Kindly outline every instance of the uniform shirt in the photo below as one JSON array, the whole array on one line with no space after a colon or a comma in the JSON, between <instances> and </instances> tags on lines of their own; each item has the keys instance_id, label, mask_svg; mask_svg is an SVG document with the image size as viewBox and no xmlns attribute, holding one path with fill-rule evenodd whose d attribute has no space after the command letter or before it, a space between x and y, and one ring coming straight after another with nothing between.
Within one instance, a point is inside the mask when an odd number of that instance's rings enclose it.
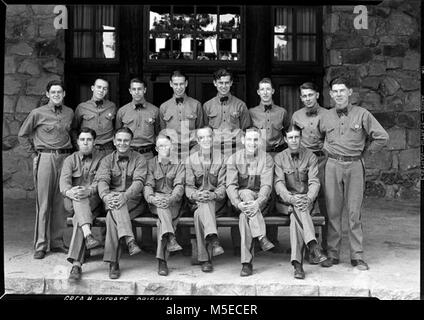
<instances>
[{"instance_id":1,"label":"uniform shirt","mask_svg":"<svg viewBox=\"0 0 424 320\"><path fill-rule=\"evenodd\" d=\"M184 193L185 173L185 168L184 164L178 163L179 164L174 164L169 161L167 164L162 163L157 156L148 161L148 169L144 192L144 196L147 202L149 202L149 197L154 196L155 192L158 192L171 195L171 202L177 202L181 200Z\"/></svg>"},{"instance_id":2,"label":"uniform shirt","mask_svg":"<svg viewBox=\"0 0 424 320\"><path fill-rule=\"evenodd\" d=\"M270 196L273 184L274 164L272 157L268 153L260 152L256 157L247 157L245 149L243 149L230 156L227 162L227 175L226 179L227 191L228 196L233 206L237 207L240 202L242 202L239 196L238 191L242 189L249 189L258 193L258 201L260 207L267 202Z\"/></svg>"},{"instance_id":3,"label":"uniform shirt","mask_svg":"<svg viewBox=\"0 0 424 320\"><path fill-rule=\"evenodd\" d=\"M287 116L287 112L285 108L277 106L272 101L271 105L271 109L266 110L264 105L261 101L260 104L253 108L249 109L249 111L252 122L253 125L260 129L266 130L266 144L267 150L271 149L271 148L280 146L284 144L284 140L282 132L284 128L288 127L289 123L289 120Z\"/></svg>"},{"instance_id":4,"label":"uniform shirt","mask_svg":"<svg viewBox=\"0 0 424 320\"><path fill-rule=\"evenodd\" d=\"M324 149L331 154L346 156L361 156L365 148L367 138L371 138L371 142L367 149L372 152L379 151L387 142L389 137L387 133L384 129L370 112L364 108L349 104L347 108L348 115L346 117L343 113L340 118L336 112L336 108L330 109L320 123L320 131L325 133Z\"/></svg>"},{"instance_id":5,"label":"uniform shirt","mask_svg":"<svg viewBox=\"0 0 424 320\"><path fill-rule=\"evenodd\" d=\"M216 193L216 201L223 200L226 196L226 185L225 187L226 166L224 158L220 152L218 156L212 156L212 161L209 155L206 160L202 155L200 150L191 154L186 163L186 182L185 191L188 199L192 200L192 196L195 192L207 190Z\"/></svg>"},{"instance_id":6,"label":"uniform shirt","mask_svg":"<svg viewBox=\"0 0 424 320\"><path fill-rule=\"evenodd\" d=\"M85 158L83 154L79 151L75 152L64 160L59 183L61 193L66 197L66 192L75 186L82 186L87 187L91 189L91 195L97 194L97 181L93 180L99 167L103 154L93 150L91 158Z\"/></svg>"},{"instance_id":7,"label":"uniform shirt","mask_svg":"<svg viewBox=\"0 0 424 320\"><path fill-rule=\"evenodd\" d=\"M183 99L183 103L176 103L175 95L170 99L161 104L159 113L161 130L166 129L174 129L178 135L178 140L181 144L195 141L195 129L199 128L203 126L203 113L201 105L199 101L184 94ZM182 137L182 125L187 131L187 136Z\"/></svg>"},{"instance_id":8,"label":"uniform shirt","mask_svg":"<svg viewBox=\"0 0 424 320\"><path fill-rule=\"evenodd\" d=\"M320 182L318 176L318 159L313 152L302 146L299 149L299 158L293 158L289 149L286 149L276 155L274 159L275 165L274 183L276 193L281 197L284 202L289 203L292 194L307 194L308 198L313 202L317 197L320 187Z\"/></svg>"},{"instance_id":9,"label":"uniform shirt","mask_svg":"<svg viewBox=\"0 0 424 320\"><path fill-rule=\"evenodd\" d=\"M81 103L77 106L72 127L76 133L81 127L87 127L95 130L97 136L94 144L102 145L113 140L114 128L114 120L117 112L115 104L108 100L104 99L102 106L97 106L94 100L91 99Z\"/></svg>"},{"instance_id":10,"label":"uniform shirt","mask_svg":"<svg viewBox=\"0 0 424 320\"><path fill-rule=\"evenodd\" d=\"M133 100L119 109L116 116L115 128L118 129L125 126L131 129L134 135L131 146L140 147L155 144L155 139L160 130L159 115L159 108L148 102L144 101L141 108L136 108Z\"/></svg>"},{"instance_id":11,"label":"uniform shirt","mask_svg":"<svg viewBox=\"0 0 424 320\"><path fill-rule=\"evenodd\" d=\"M305 107L295 112L292 117L292 123L298 125L302 130L302 134L301 145L309 149L314 152L322 149L324 141L324 134L319 131L319 125L321 120L325 115L328 110L318 105L317 108L317 114L312 115L308 115L307 112L308 108Z\"/></svg>"},{"instance_id":12,"label":"uniform shirt","mask_svg":"<svg viewBox=\"0 0 424 320\"><path fill-rule=\"evenodd\" d=\"M72 120L74 113L71 109L63 105L59 108L56 109L54 105L49 102L48 104L32 110L21 126L18 134L18 138L24 149L30 154L36 154L36 149L67 149L72 148L70 133Z\"/></svg>"},{"instance_id":13,"label":"uniform shirt","mask_svg":"<svg viewBox=\"0 0 424 320\"><path fill-rule=\"evenodd\" d=\"M141 200L142 196L142 190L146 181L147 169L147 163L143 156L136 151L130 150L128 154L129 159L128 162L118 161L119 156L117 150L104 157L96 174L95 178L98 182L98 191L101 198L102 199L108 194L113 191L118 192L125 192L127 199Z\"/></svg>"},{"instance_id":14,"label":"uniform shirt","mask_svg":"<svg viewBox=\"0 0 424 320\"><path fill-rule=\"evenodd\" d=\"M236 97L230 94L227 101L222 104L218 95L205 103L203 107L205 118L205 125L209 125L214 131L216 139L223 139L227 141L240 136L241 131L250 126L251 121L249 112L244 102Z\"/></svg>"}]
</instances>

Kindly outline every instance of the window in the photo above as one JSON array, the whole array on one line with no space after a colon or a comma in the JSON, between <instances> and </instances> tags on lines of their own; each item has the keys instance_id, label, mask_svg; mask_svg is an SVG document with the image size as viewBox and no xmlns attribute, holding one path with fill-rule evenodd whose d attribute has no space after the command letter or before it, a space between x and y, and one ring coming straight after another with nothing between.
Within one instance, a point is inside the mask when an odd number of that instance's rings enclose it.
<instances>
[{"instance_id":1,"label":"window","mask_svg":"<svg viewBox=\"0 0 424 320\"><path fill-rule=\"evenodd\" d=\"M212 60L229 61L240 61L241 55L242 23L244 23L240 6L164 6L150 6L148 18L149 22L148 29L148 61L161 60L169 60L208 61Z\"/></svg>"},{"instance_id":2,"label":"window","mask_svg":"<svg viewBox=\"0 0 424 320\"><path fill-rule=\"evenodd\" d=\"M274 31L273 62L281 62L318 63L317 52L318 54L320 46L319 44L321 32L319 32L320 28L320 20L318 14L319 7L276 7L274 10Z\"/></svg>"},{"instance_id":3,"label":"window","mask_svg":"<svg viewBox=\"0 0 424 320\"><path fill-rule=\"evenodd\" d=\"M73 59L94 59L98 60L117 59L118 55L117 45L118 41L117 37L118 11L115 6L109 5L73 5L71 10L72 14L72 25L71 29L72 49L71 51Z\"/></svg>"}]
</instances>

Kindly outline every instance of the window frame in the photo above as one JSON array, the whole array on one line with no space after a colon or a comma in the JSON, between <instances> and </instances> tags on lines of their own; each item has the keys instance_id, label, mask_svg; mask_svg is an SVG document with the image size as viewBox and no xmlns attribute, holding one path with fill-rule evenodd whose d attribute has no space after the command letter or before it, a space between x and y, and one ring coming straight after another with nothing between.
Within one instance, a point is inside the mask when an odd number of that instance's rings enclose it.
<instances>
[{"instance_id":1,"label":"window frame","mask_svg":"<svg viewBox=\"0 0 424 320\"><path fill-rule=\"evenodd\" d=\"M240 59L236 61L232 60L199 60L195 59L191 60L163 59L149 59L149 43L150 29L149 31L150 9L151 5L144 5L144 19L143 28L144 32L142 33L144 50L143 63L144 66L149 68L163 68L164 63L170 66L182 66L186 67L193 66L197 67L199 66L212 67L216 68L216 66L221 67L229 67L235 69L243 67L246 59L245 45L246 25L246 19L245 6L239 5L192 5L194 9L194 14L196 14L196 8L201 7L205 7L216 6L218 9L222 7L240 7L240 16L241 24L239 33L240 35ZM216 34L233 33L231 32L219 31L219 26L218 24ZM176 34L182 32L176 31L171 31L170 34ZM202 32L195 31L191 34L195 35ZM167 5L165 6L181 6L179 5ZM153 5L156 6L160 6L163 4ZM195 50L193 50L193 54L195 54ZM217 40L219 40L218 36Z\"/></svg>"}]
</instances>

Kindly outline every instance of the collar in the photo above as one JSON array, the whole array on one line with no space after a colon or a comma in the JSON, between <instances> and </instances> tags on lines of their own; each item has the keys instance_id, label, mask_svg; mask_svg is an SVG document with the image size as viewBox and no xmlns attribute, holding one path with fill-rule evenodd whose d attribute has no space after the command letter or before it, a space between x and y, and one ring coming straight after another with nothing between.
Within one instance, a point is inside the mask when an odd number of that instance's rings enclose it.
<instances>
[{"instance_id":1,"label":"collar","mask_svg":"<svg viewBox=\"0 0 424 320\"><path fill-rule=\"evenodd\" d=\"M244 149L244 151L245 159L250 162L255 161L259 158L259 150L256 151L255 154L251 154L247 153L246 149Z\"/></svg>"},{"instance_id":2,"label":"collar","mask_svg":"<svg viewBox=\"0 0 424 320\"><path fill-rule=\"evenodd\" d=\"M114 158L115 162L117 162L120 156L121 157L128 157L130 159L132 154L132 150L131 149L126 153L121 155L117 150L113 151L115 152Z\"/></svg>"},{"instance_id":3,"label":"collar","mask_svg":"<svg viewBox=\"0 0 424 320\"><path fill-rule=\"evenodd\" d=\"M146 101L147 100L143 99L141 101L136 103L133 99L131 102L131 104L134 109L136 109L136 104L142 104L143 108L147 107L145 105Z\"/></svg>"},{"instance_id":4,"label":"collar","mask_svg":"<svg viewBox=\"0 0 424 320\"><path fill-rule=\"evenodd\" d=\"M227 93L229 94L224 96L219 93L216 96L216 98L219 104L221 104L220 99L223 97L228 97L227 105L228 104L229 104L231 100L232 96L232 94L231 93Z\"/></svg>"},{"instance_id":5,"label":"collar","mask_svg":"<svg viewBox=\"0 0 424 320\"><path fill-rule=\"evenodd\" d=\"M350 114L353 108L353 106L349 101L349 103L346 108L347 110L348 115ZM333 107L334 111L336 114L337 116L337 111L335 110L337 110L336 106Z\"/></svg>"},{"instance_id":6,"label":"collar","mask_svg":"<svg viewBox=\"0 0 424 320\"><path fill-rule=\"evenodd\" d=\"M97 105L96 100L94 100L93 96L90 100L95 107L97 107ZM103 101L102 105L104 106L105 105L107 100L105 98L101 100Z\"/></svg>"},{"instance_id":7,"label":"collar","mask_svg":"<svg viewBox=\"0 0 424 320\"><path fill-rule=\"evenodd\" d=\"M168 158L160 158L158 155L158 163L163 164L161 165L166 165L171 163L169 156Z\"/></svg>"},{"instance_id":8,"label":"collar","mask_svg":"<svg viewBox=\"0 0 424 320\"><path fill-rule=\"evenodd\" d=\"M61 105L57 107L52 103L49 101L47 104L49 108L50 108L52 112L56 112L56 108L58 108L61 112L63 109L63 104L61 104Z\"/></svg>"},{"instance_id":9,"label":"collar","mask_svg":"<svg viewBox=\"0 0 424 320\"><path fill-rule=\"evenodd\" d=\"M261 101L259 105L261 106L262 110L266 111L265 108L265 106L271 105L271 108L268 110L272 110L274 107L274 103L272 99L271 102L266 104L265 104Z\"/></svg>"}]
</instances>

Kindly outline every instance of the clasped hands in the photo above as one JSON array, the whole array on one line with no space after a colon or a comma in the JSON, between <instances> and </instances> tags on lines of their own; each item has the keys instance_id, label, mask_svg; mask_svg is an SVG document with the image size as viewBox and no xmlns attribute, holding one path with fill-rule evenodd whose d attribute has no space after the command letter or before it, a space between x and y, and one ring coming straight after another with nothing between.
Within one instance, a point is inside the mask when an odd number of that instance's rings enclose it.
<instances>
[{"instance_id":1,"label":"clasped hands","mask_svg":"<svg viewBox=\"0 0 424 320\"><path fill-rule=\"evenodd\" d=\"M104 200L105 206L107 210L113 210L120 209L127 201L127 199L124 192L111 192L105 196L103 200Z\"/></svg>"},{"instance_id":2,"label":"clasped hands","mask_svg":"<svg viewBox=\"0 0 424 320\"><path fill-rule=\"evenodd\" d=\"M192 196L192 199L196 201L197 202L205 203L216 199L216 195L215 192L213 192L206 190L201 190L203 191L199 191L195 192Z\"/></svg>"},{"instance_id":3,"label":"clasped hands","mask_svg":"<svg viewBox=\"0 0 424 320\"><path fill-rule=\"evenodd\" d=\"M170 196L150 196L150 202L155 206L158 208L166 209L166 208L170 207L172 203L170 199Z\"/></svg>"},{"instance_id":4,"label":"clasped hands","mask_svg":"<svg viewBox=\"0 0 424 320\"><path fill-rule=\"evenodd\" d=\"M82 199L87 198L90 196L91 192L90 188L89 188L82 186L74 186L66 192L66 196L71 199L75 201L79 201Z\"/></svg>"},{"instance_id":5,"label":"clasped hands","mask_svg":"<svg viewBox=\"0 0 424 320\"><path fill-rule=\"evenodd\" d=\"M307 210L312 204L312 202L309 197L305 194L294 194L296 195L292 195L290 199L290 203L296 208L302 211Z\"/></svg>"},{"instance_id":6,"label":"clasped hands","mask_svg":"<svg viewBox=\"0 0 424 320\"><path fill-rule=\"evenodd\" d=\"M258 213L259 209L259 205L257 200L251 200L253 201L241 202L238 205L238 207L242 213L251 218L255 216Z\"/></svg>"}]
</instances>

